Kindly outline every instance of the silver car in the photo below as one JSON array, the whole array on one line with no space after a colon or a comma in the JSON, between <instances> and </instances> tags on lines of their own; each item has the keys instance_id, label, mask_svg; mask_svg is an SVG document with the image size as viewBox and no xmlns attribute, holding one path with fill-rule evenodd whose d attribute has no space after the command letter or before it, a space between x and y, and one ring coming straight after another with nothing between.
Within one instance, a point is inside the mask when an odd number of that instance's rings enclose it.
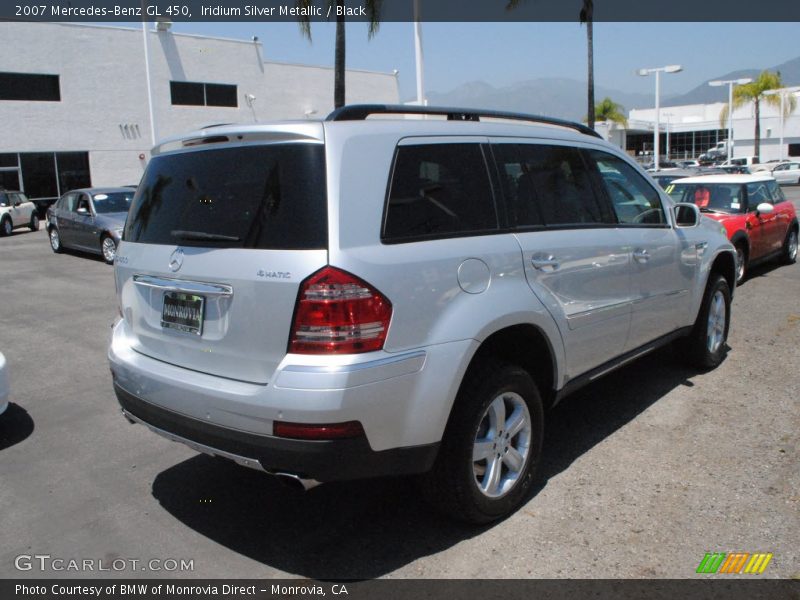
<instances>
[{"instance_id":1,"label":"silver car","mask_svg":"<svg viewBox=\"0 0 800 600\"><path fill-rule=\"evenodd\" d=\"M786 162L775 166L771 173L773 177L778 183L785 184L800 184L800 162Z\"/></svg>"},{"instance_id":2,"label":"silver car","mask_svg":"<svg viewBox=\"0 0 800 600\"><path fill-rule=\"evenodd\" d=\"M109 265L114 262L117 248L130 204L135 192L132 188L90 188L74 190L66 193L47 210L47 230L51 247L54 252L59 253L66 249L73 249L100 254Z\"/></svg>"},{"instance_id":3,"label":"silver car","mask_svg":"<svg viewBox=\"0 0 800 600\"><path fill-rule=\"evenodd\" d=\"M437 506L463 521L487 522L512 512L529 492L542 448L545 409L611 370L674 340L684 345L686 359L706 370L724 359L735 278L735 253L719 225L701 216L693 204L674 205L638 165L583 125L539 117L483 111L392 106L349 106L333 112L326 120L214 127L158 144L132 204L114 267L121 317L114 327L109 353L114 389L125 416L168 438L268 473L307 489L325 481L421 473L421 491ZM415 119L399 113L422 113L435 118Z\"/></svg>"}]
</instances>

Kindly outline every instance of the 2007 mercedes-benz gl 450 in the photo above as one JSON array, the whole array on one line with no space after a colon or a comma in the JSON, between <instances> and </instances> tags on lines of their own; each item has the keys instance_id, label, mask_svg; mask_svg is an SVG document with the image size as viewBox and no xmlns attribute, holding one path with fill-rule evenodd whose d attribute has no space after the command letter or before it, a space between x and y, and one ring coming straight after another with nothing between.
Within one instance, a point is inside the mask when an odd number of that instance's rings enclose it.
<instances>
[{"instance_id":1,"label":"2007 mercedes-benz gl 450","mask_svg":"<svg viewBox=\"0 0 800 600\"><path fill-rule=\"evenodd\" d=\"M115 273L121 319L115 324L109 354L116 394L126 416L168 438L307 487L328 481L418 473L423 493L447 513L471 522L486 522L514 511L529 492L542 449L544 410L578 387L670 341L684 344L684 355L701 368L715 367L724 357L735 278L735 252L719 225L701 216L694 204L674 204L633 161L580 124L526 115L392 106L348 106L323 120L208 128L157 146L133 201L116 260ZM427 113L425 120L398 113Z\"/></svg>"}]
</instances>

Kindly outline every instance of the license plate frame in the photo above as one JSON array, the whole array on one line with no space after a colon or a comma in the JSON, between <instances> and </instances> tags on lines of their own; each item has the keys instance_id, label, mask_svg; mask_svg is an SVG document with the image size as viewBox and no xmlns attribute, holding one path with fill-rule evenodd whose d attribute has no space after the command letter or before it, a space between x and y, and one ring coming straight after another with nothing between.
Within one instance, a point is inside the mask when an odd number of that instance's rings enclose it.
<instances>
[{"instance_id":1,"label":"license plate frame","mask_svg":"<svg viewBox=\"0 0 800 600\"><path fill-rule=\"evenodd\" d=\"M202 336L204 322L206 297L202 295L171 291L164 292L161 317L161 327L193 335ZM169 306L173 310L168 310Z\"/></svg>"}]
</instances>

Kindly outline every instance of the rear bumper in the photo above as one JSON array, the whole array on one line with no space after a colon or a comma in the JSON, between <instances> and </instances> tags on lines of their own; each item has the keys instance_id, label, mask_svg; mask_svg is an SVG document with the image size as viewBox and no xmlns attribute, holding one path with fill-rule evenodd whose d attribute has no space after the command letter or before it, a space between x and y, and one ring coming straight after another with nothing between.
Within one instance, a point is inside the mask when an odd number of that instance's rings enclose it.
<instances>
[{"instance_id":1,"label":"rear bumper","mask_svg":"<svg viewBox=\"0 0 800 600\"><path fill-rule=\"evenodd\" d=\"M330 441L302 441L255 434L218 426L171 411L140 399L115 383L114 388L123 412L134 420L146 425L153 431L169 439L184 443L196 450L230 459L242 465L273 473L284 472L324 482L427 472L432 466L438 451L439 443L377 451L372 450L365 437Z\"/></svg>"}]
</instances>

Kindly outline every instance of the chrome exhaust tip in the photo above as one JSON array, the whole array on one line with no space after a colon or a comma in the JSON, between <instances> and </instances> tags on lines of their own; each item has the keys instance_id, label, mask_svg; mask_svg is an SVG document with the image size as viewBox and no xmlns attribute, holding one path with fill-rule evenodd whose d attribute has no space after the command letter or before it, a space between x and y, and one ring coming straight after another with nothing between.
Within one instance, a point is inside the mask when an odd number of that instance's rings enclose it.
<instances>
[{"instance_id":1,"label":"chrome exhaust tip","mask_svg":"<svg viewBox=\"0 0 800 600\"><path fill-rule=\"evenodd\" d=\"M277 478L279 482L286 486L299 491L307 491L320 485L323 483L313 479L307 479L291 473L276 472L271 474Z\"/></svg>"}]
</instances>

